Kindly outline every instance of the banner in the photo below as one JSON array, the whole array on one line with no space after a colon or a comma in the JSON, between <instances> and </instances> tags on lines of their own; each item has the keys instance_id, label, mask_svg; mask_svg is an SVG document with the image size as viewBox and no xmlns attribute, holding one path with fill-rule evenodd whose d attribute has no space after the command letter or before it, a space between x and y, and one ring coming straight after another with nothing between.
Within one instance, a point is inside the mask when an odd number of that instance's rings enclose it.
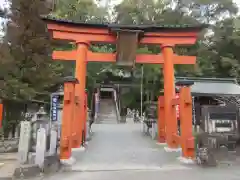
<instances>
[{"instance_id":1,"label":"banner","mask_svg":"<svg viewBox=\"0 0 240 180\"><path fill-rule=\"evenodd\" d=\"M195 105L195 99L193 95L192 97L192 121L193 125L196 125L196 118Z\"/></svg>"},{"instance_id":2,"label":"banner","mask_svg":"<svg viewBox=\"0 0 240 180\"><path fill-rule=\"evenodd\" d=\"M180 118L180 109L179 105L180 104L176 105L176 115L178 121ZM175 98L178 99L179 99L179 93L176 93Z\"/></svg>"}]
</instances>

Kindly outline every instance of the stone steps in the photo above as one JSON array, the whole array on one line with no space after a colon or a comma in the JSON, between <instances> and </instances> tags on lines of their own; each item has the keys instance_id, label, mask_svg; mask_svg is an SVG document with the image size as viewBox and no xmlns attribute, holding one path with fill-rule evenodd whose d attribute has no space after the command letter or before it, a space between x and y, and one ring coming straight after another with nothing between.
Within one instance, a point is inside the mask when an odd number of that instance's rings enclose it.
<instances>
[{"instance_id":1,"label":"stone steps","mask_svg":"<svg viewBox=\"0 0 240 180\"><path fill-rule=\"evenodd\" d=\"M112 99L101 99L100 102L100 107L99 111L98 120L97 122L103 124L116 124L117 122L117 117L114 103Z\"/></svg>"}]
</instances>

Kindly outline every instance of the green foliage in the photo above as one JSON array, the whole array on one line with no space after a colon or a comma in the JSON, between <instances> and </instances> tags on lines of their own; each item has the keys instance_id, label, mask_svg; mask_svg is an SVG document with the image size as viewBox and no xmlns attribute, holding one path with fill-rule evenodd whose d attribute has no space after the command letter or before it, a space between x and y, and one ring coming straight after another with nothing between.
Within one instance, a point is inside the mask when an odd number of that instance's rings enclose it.
<instances>
[{"instance_id":1,"label":"green foliage","mask_svg":"<svg viewBox=\"0 0 240 180\"><path fill-rule=\"evenodd\" d=\"M208 30L199 35L199 41L193 47L183 47L179 46L174 49L175 53L182 55L192 55L197 56L197 65L194 67L190 65L175 65L175 75L185 76L232 77L239 77L239 55L238 51L240 42L239 36L239 32L234 28L238 21L233 19L237 14L238 10L235 4L230 0L187 0L175 1L151 0L147 1L143 0L123 0L123 2L113 7L113 12L109 13L106 6L99 6L92 1L79 1L75 0L67 1L59 0L57 11L53 13L59 17L76 21L93 22L104 22L108 21L121 24L154 24L158 25L165 24L188 24L211 23L212 25ZM162 76L161 67L157 65L144 65L144 84L145 92L151 90L151 93L158 94L159 90L162 86ZM88 88L92 87L95 81L106 77L102 74L96 74L104 69L116 69L119 68L111 64L95 63L88 63ZM144 45L139 48L137 53L144 54L156 54L160 53L160 46L148 46ZM94 45L90 49L95 52L114 52L116 48L111 45ZM135 74L141 73L141 66L137 65L134 70ZM140 82L139 76L137 82ZM228 17L227 19L223 17Z\"/></svg>"},{"instance_id":2,"label":"green foliage","mask_svg":"<svg viewBox=\"0 0 240 180\"><path fill-rule=\"evenodd\" d=\"M1 64L1 76L3 80L1 83L0 97L6 99L30 100L36 97L38 93L43 93L56 84L61 73L58 64L54 63L51 58L51 42L49 38L45 23L41 20L40 15L49 13L45 5L44 1L38 0L31 0L27 1L23 0L12 0L10 6L11 13L9 16L9 21L6 27L6 34L0 48Z\"/></svg>"},{"instance_id":3,"label":"green foliage","mask_svg":"<svg viewBox=\"0 0 240 180\"><path fill-rule=\"evenodd\" d=\"M173 0L169 1L161 0L123 0L121 4L115 5L110 9L110 5L100 6L94 0L58 0L54 11L50 14L58 18L84 22L98 23L139 24L153 24L157 25L168 24L178 25L187 24L195 24L206 23L211 25L208 29L200 34L198 41L194 46L188 47L177 46L173 51L180 55L190 55L197 56L197 65L194 67L190 65L175 65L175 72L176 76L235 77L239 79L240 71L240 53L239 55L240 43L239 18L237 18L238 7L230 0ZM51 86L56 84L59 77L73 74L74 63L64 62L53 62L50 57L51 51L53 49L67 50L76 48L74 44L69 44L58 46L51 44L46 31L44 23L39 19L39 14L47 14L49 10L45 6L43 1L39 0L12 0L11 9L12 13L11 20L7 27L7 33L0 47L0 63L1 67L0 76L4 81L0 82L1 88L0 95L5 98L11 98L30 99L34 97L37 92L48 91ZM144 90L147 95L147 99L152 99L159 93L159 89L163 87L162 73L160 65L143 65L144 71ZM119 69L116 65L107 63L88 63L87 82L87 87L90 92L96 81L102 81L106 76L102 71L108 69L112 71ZM115 52L116 48L114 45L107 44L92 44L90 50L94 52ZM161 53L160 46L141 45L137 51L140 54L157 54ZM139 76L133 76L134 81L140 84L141 65L137 65L132 71ZM130 94L126 94L126 99L130 100L130 97L134 97L139 96L139 91L133 89Z\"/></svg>"},{"instance_id":4,"label":"green foliage","mask_svg":"<svg viewBox=\"0 0 240 180\"><path fill-rule=\"evenodd\" d=\"M53 15L62 19L68 19L80 22L86 22L99 23L106 22L107 20L106 16L107 12L107 8L104 8L98 7L94 0L67 0L69 1L63 0L58 0L56 11L52 13Z\"/></svg>"}]
</instances>

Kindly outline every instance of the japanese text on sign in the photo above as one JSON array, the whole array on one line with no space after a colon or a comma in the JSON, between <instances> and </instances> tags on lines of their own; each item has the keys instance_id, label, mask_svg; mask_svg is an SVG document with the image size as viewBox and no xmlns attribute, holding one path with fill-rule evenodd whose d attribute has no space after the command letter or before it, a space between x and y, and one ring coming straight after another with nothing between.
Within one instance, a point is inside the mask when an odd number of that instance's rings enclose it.
<instances>
[{"instance_id":1,"label":"japanese text on sign","mask_svg":"<svg viewBox=\"0 0 240 180\"><path fill-rule=\"evenodd\" d=\"M52 108L51 117L52 122L53 121L57 121L57 113L58 101L59 97L57 96L52 96L52 105L51 110Z\"/></svg>"}]
</instances>

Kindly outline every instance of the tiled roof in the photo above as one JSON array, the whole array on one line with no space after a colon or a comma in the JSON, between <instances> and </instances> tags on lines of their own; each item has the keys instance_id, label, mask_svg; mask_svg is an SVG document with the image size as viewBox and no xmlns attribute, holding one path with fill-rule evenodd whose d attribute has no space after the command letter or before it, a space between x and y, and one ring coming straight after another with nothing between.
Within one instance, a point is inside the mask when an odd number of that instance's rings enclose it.
<instances>
[{"instance_id":1,"label":"tiled roof","mask_svg":"<svg viewBox=\"0 0 240 180\"><path fill-rule=\"evenodd\" d=\"M68 20L60 19L52 17L45 16L41 18L47 22L53 22L65 25L78 26L83 26L91 28L104 28L115 29L113 28L122 29L137 30L141 30L145 32L156 31L161 31L165 30L172 31L176 31L191 30L198 31L208 27L209 26L204 24L194 25L181 24L169 25L128 25L110 24L100 24L81 22L77 22Z\"/></svg>"},{"instance_id":2,"label":"tiled roof","mask_svg":"<svg viewBox=\"0 0 240 180\"><path fill-rule=\"evenodd\" d=\"M193 95L200 96L240 96L240 87L237 83L236 79L224 78L206 78L186 77L176 77L176 82L179 81L194 81L194 83L191 87L191 91Z\"/></svg>"}]
</instances>

